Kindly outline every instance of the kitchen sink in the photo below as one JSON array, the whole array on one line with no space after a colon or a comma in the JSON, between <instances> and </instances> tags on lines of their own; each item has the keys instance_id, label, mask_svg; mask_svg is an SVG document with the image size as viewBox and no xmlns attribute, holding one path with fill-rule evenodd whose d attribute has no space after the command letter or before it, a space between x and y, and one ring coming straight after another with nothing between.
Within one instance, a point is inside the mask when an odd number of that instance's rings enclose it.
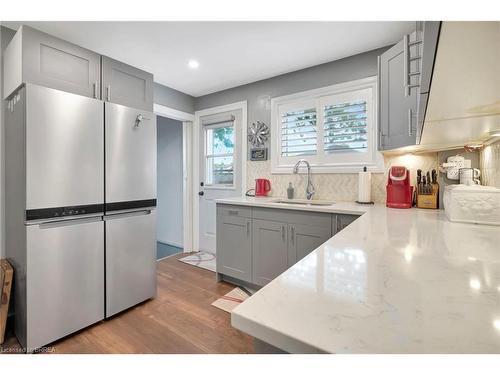
<instances>
[{"instance_id":1,"label":"kitchen sink","mask_svg":"<svg viewBox=\"0 0 500 375\"><path fill-rule=\"evenodd\" d=\"M336 203L332 201L320 200L315 200L295 199L278 199L271 201L272 203L291 204L292 204L308 206L330 206Z\"/></svg>"}]
</instances>

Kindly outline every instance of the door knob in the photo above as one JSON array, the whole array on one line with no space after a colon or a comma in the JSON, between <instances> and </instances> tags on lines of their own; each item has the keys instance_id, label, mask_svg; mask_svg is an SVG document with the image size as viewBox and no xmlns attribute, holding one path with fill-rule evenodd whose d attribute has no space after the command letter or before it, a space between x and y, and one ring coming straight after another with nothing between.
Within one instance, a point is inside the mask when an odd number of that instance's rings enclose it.
<instances>
[{"instance_id":1,"label":"door knob","mask_svg":"<svg viewBox=\"0 0 500 375\"><path fill-rule=\"evenodd\" d=\"M204 194L203 190L202 192L201 190L198 194L199 196L203 196Z\"/></svg>"}]
</instances>

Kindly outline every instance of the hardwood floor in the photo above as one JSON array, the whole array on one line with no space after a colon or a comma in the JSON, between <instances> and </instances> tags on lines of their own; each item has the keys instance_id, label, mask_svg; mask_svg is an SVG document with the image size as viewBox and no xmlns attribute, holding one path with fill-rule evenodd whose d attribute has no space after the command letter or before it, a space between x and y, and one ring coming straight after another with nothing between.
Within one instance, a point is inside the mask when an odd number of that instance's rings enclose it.
<instances>
[{"instance_id":1,"label":"hardwood floor","mask_svg":"<svg viewBox=\"0 0 500 375\"><path fill-rule=\"evenodd\" d=\"M253 353L253 341L251 337L231 327L230 322L230 314L212 306L211 303L234 288L230 283L216 282L214 273L176 260L187 254L178 254L158 262L158 293L157 298L147 301L108 320L96 324L50 345L55 353L163 353L167 354L190 353ZM19 347L17 340L10 334L3 347L4 351Z\"/></svg>"}]
</instances>

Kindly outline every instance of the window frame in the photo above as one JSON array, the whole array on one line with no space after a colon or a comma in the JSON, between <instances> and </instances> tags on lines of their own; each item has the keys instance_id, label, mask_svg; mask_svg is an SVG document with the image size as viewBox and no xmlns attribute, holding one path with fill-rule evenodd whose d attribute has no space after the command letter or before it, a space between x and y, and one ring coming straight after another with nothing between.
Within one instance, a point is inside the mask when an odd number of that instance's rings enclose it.
<instances>
[{"instance_id":1,"label":"window frame","mask_svg":"<svg viewBox=\"0 0 500 375\"><path fill-rule=\"evenodd\" d=\"M311 164L312 173L357 173L365 166L371 172L384 172L383 156L378 150L378 136L377 77L374 76L292 94L271 99L271 132L274 136L271 142L271 174L287 174L292 173L293 167L298 160L305 159ZM340 97L349 100L356 98L366 100L367 112L367 123L368 145L366 152L345 152L341 155L334 153L324 153L324 106L332 103L331 99ZM315 103L316 111L317 149L316 155L290 156L281 156L282 137L281 130L281 114L288 111L301 109L311 103ZM356 93L361 92L361 97Z\"/></svg>"},{"instance_id":2,"label":"window frame","mask_svg":"<svg viewBox=\"0 0 500 375\"><path fill-rule=\"evenodd\" d=\"M208 181L207 180L207 160L210 158L232 156L233 160L233 180L232 184L208 184L205 182L204 187L205 189L224 190L235 190L235 180L236 178L235 167L237 151L236 133L236 129L233 121L226 121L218 123L206 125L203 126L204 156L203 160L205 164L204 169L204 181ZM207 150L208 140L207 136L208 130L212 130L222 128L226 128L229 127L233 127L234 142L233 153L229 154L208 154ZM226 125L230 123L232 124L230 126Z\"/></svg>"}]
</instances>

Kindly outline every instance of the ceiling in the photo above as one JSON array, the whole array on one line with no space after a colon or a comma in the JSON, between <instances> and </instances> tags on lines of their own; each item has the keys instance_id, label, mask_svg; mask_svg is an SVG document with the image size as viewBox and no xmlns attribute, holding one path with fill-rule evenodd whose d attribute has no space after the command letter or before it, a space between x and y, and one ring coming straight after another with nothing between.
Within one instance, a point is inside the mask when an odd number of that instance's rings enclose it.
<instances>
[{"instance_id":1,"label":"ceiling","mask_svg":"<svg viewBox=\"0 0 500 375\"><path fill-rule=\"evenodd\" d=\"M399 40L414 27L414 22L109 22L29 22L1 22L5 26L16 29L23 23L87 48L153 73L156 82L194 96L199 96L312 66L392 44ZM186 66L190 58L199 61L199 68L194 70Z\"/></svg>"}]
</instances>

